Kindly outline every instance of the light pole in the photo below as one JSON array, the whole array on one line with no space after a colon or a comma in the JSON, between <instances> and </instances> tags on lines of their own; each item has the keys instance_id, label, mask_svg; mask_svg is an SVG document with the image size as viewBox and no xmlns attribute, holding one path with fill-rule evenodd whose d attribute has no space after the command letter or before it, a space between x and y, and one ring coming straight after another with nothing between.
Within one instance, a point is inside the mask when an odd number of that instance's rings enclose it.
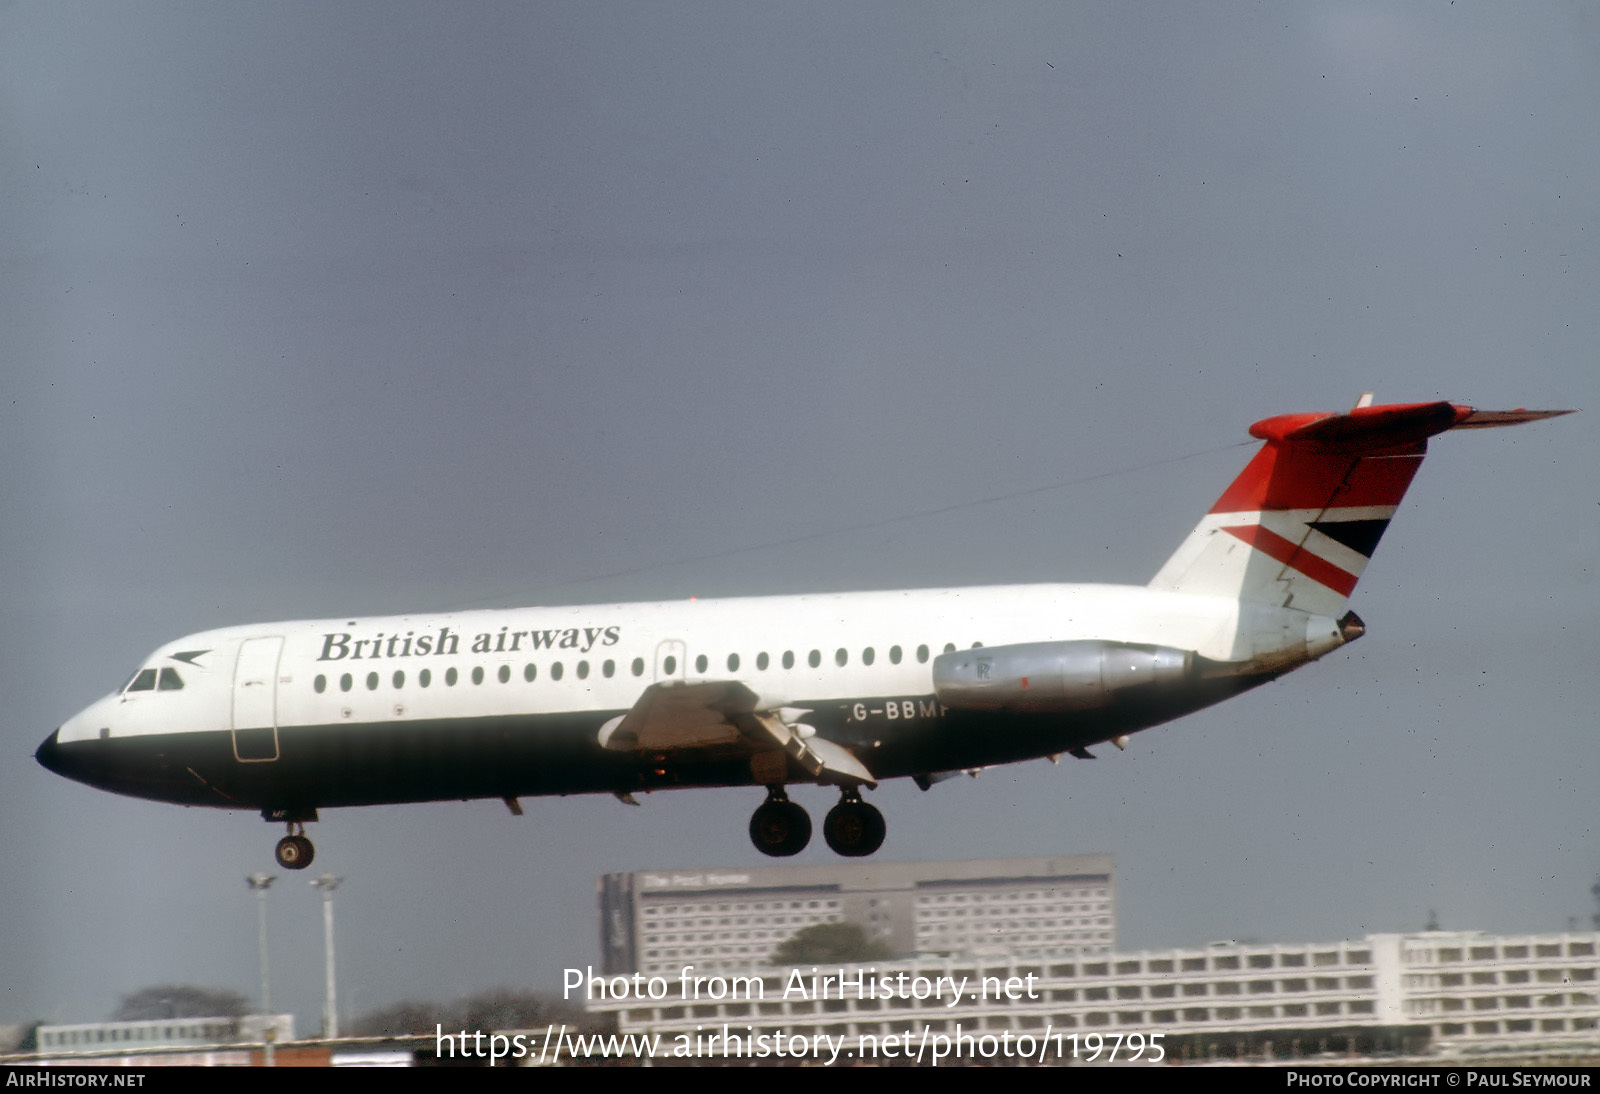
<instances>
[{"instance_id":1,"label":"light pole","mask_svg":"<svg viewBox=\"0 0 1600 1094\"><path fill-rule=\"evenodd\" d=\"M312 886L321 890L324 904L325 972L324 1039L332 1040L338 1037L332 898L333 892L341 882L341 878L329 874L325 874L309 882Z\"/></svg>"},{"instance_id":2,"label":"light pole","mask_svg":"<svg viewBox=\"0 0 1600 1094\"><path fill-rule=\"evenodd\" d=\"M258 900L258 943L261 985L261 1007L269 1027L263 1032L265 1065L271 1067L275 1064L271 1023L271 1014L266 917L266 892L275 879L272 875L257 873L246 877L247 885L256 892Z\"/></svg>"}]
</instances>

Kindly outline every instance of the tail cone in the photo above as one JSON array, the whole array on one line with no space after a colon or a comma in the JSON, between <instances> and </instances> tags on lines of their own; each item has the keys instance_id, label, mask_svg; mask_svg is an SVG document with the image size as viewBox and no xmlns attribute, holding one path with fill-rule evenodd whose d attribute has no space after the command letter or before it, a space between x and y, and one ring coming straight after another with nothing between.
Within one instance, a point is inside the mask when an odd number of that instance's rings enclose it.
<instances>
[{"instance_id":1,"label":"tail cone","mask_svg":"<svg viewBox=\"0 0 1600 1094\"><path fill-rule=\"evenodd\" d=\"M1341 638L1347 643L1359 638L1366 633L1365 624L1354 611L1347 611L1337 622Z\"/></svg>"}]
</instances>

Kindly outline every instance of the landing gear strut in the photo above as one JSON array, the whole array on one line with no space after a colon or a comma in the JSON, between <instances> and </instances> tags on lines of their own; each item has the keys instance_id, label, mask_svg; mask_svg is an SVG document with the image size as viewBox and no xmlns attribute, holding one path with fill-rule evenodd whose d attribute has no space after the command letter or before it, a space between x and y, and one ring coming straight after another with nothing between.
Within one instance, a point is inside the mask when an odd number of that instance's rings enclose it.
<instances>
[{"instance_id":1,"label":"landing gear strut","mask_svg":"<svg viewBox=\"0 0 1600 1094\"><path fill-rule=\"evenodd\" d=\"M843 790L841 800L827 815L824 822L823 833L829 847L842 857L861 857L871 855L881 847L886 834L886 823L880 811L862 800L859 789L851 787Z\"/></svg>"},{"instance_id":2,"label":"landing gear strut","mask_svg":"<svg viewBox=\"0 0 1600 1094\"><path fill-rule=\"evenodd\" d=\"M752 842L759 851L772 857L788 857L796 854L806 846L811 836L812 826L809 816L802 807L788 799L782 786L769 786L767 799L752 815L749 830Z\"/></svg>"},{"instance_id":3,"label":"landing gear strut","mask_svg":"<svg viewBox=\"0 0 1600 1094\"><path fill-rule=\"evenodd\" d=\"M275 858L280 867L289 870L303 870L312 863L315 854L313 844L304 834L304 825L298 822L287 822L288 834L277 843L275 850Z\"/></svg>"}]
</instances>

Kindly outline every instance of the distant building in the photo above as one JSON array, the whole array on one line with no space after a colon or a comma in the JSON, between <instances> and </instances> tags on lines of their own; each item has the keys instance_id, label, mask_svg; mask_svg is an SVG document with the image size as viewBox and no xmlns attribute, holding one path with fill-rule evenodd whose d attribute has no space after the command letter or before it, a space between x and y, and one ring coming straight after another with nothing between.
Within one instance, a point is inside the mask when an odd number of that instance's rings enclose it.
<instances>
[{"instance_id":1,"label":"distant building","mask_svg":"<svg viewBox=\"0 0 1600 1094\"><path fill-rule=\"evenodd\" d=\"M276 1044L295 1040L293 1015L278 1015L249 1015L237 1018L223 1017L176 1018L38 1026L36 1051L42 1054L104 1053L108 1051L137 1052L153 1049L207 1048L265 1041L269 1033Z\"/></svg>"},{"instance_id":2,"label":"distant building","mask_svg":"<svg viewBox=\"0 0 1600 1094\"><path fill-rule=\"evenodd\" d=\"M1037 858L1013 858L924 863L845 862L823 865L645 871L606 875L599 879L602 968L607 975L639 973L676 975L689 964L701 971L744 970L763 965L780 944L802 929L819 923L852 922L896 956L931 955L1053 955L1108 952L1117 945L1114 864L1109 854Z\"/></svg>"},{"instance_id":3,"label":"distant building","mask_svg":"<svg viewBox=\"0 0 1600 1094\"><path fill-rule=\"evenodd\" d=\"M673 1038L696 1038L714 1054L749 1052L753 1036L832 1037L857 1059L909 1058L911 1045L944 1045L949 1062L993 1059L1025 1044L1037 1059L1084 1060L1093 1044L1160 1045L1167 1061L1223 1055L1301 1057L1330 1053L1484 1054L1496 1052L1593 1053L1600 1050L1600 931L1530 936L1491 936L1477 931L1370 935L1360 941L1258 945L1219 943L1203 948L1061 957L953 958L799 970L758 968L706 983L663 971L658 995L589 1002L590 1011L615 1013L621 1032L658 1035L669 1048ZM956 1002L939 984L966 985ZM835 977L816 991L818 973Z\"/></svg>"}]
</instances>

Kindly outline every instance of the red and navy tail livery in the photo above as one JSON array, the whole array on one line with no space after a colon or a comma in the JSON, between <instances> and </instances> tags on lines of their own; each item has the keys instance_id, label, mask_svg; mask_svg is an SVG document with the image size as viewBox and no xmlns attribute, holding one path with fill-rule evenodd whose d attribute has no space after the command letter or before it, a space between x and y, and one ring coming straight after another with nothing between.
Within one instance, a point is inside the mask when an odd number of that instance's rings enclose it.
<instances>
[{"instance_id":1,"label":"red and navy tail livery","mask_svg":"<svg viewBox=\"0 0 1600 1094\"><path fill-rule=\"evenodd\" d=\"M1367 397L1351 412L1270 417L1250 428L1265 444L1147 586L1029 585L561 607L289 622L226 628L184 637L153 652L124 686L68 720L37 749L44 767L94 787L173 803L254 810L289 829L276 848L282 866L303 869L314 855L303 826L328 807L498 797L516 814L521 796L609 792L632 804L634 792L723 785L766 788L748 831L763 854L792 856L809 842L812 821L784 790L792 782L835 785L841 796L822 826L829 846L842 855L871 855L885 839L885 819L862 795L884 779L910 777L925 789L952 772L1066 753L1074 755L1213 704L1323 656L1364 632L1346 603L1424 457L1428 439L1447 430L1520 424L1566 411L1484 412L1443 402L1372 407Z\"/></svg>"},{"instance_id":2,"label":"red and navy tail livery","mask_svg":"<svg viewBox=\"0 0 1600 1094\"><path fill-rule=\"evenodd\" d=\"M1380 406L1360 405L1345 414L1288 414L1256 422L1249 432L1266 443L1150 584L1153 588L1232 597L1327 615L1338 613L1353 590L1426 455L1428 438L1452 429L1510 425L1570 413L1565 411L1484 412L1444 402Z\"/></svg>"}]
</instances>

